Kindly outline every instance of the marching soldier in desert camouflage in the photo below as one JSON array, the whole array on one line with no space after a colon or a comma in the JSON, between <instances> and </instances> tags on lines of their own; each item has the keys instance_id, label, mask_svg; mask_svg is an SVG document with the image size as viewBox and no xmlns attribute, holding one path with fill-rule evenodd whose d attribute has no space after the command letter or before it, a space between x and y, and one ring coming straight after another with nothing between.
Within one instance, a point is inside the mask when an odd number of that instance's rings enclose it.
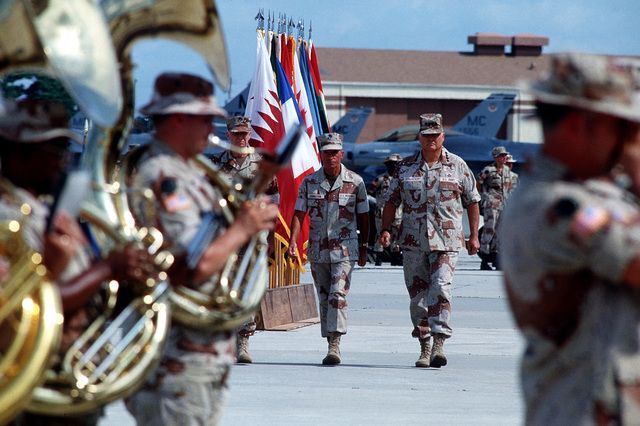
<instances>
[{"instance_id":1,"label":"marching soldier in desert camouflage","mask_svg":"<svg viewBox=\"0 0 640 426\"><path fill-rule=\"evenodd\" d=\"M383 230L381 234L381 244L388 245L390 235L388 229L398 207L403 206L403 214L399 243L403 250L403 263L405 283L410 296L410 313L413 326L412 336L419 339L421 350L416 367L442 367L448 362L443 351L444 340L452 335L450 322L451 306L451 285L459 251L465 247L462 220L463 211L466 206L471 234L466 246L470 255L476 254L479 246L477 233L479 217L478 203L480 196L477 191L474 176L464 161L443 147L444 137L441 114L422 114L420 118L420 130L419 139L422 150L405 159L397 166L386 197L387 201L383 213ZM434 336L433 347L429 346L432 334Z\"/></svg>"},{"instance_id":2,"label":"marching soldier in desert camouflage","mask_svg":"<svg viewBox=\"0 0 640 426\"><path fill-rule=\"evenodd\" d=\"M476 182L478 191L481 196L481 202L484 224L480 238L480 246L479 255L482 259L481 270L493 270L489 263L493 263L497 268L498 240L496 234L496 230L500 215L504 207L505 202L512 185L510 168L506 165L507 159L509 154L503 146L498 146L493 149L492 154L495 162L485 167L477 177Z\"/></svg>"},{"instance_id":3,"label":"marching soldier in desert camouflage","mask_svg":"<svg viewBox=\"0 0 640 426\"><path fill-rule=\"evenodd\" d=\"M390 154L383 163L387 167L387 171L383 174L379 176L369 185L368 190L376 199L375 216L375 223L377 233L374 246L375 260L375 265L379 267L382 263L383 247L379 241L380 234L382 230L382 214L384 206L384 197L388 189L393 174L398 163L402 160L402 156L398 154ZM402 265L400 248L397 242L402 216L402 209L401 207L396 210L396 215L390 229L391 237L389 247L392 259L391 265Z\"/></svg>"},{"instance_id":4,"label":"marching soldier in desert camouflage","mask_svg":"<svg viewBox=\"0 0 640 426\"><path fill-rule=\"evenodd\" d=\"M515 320L525 339L526 348L521 363L521 381L526 407L526 425L606 424L625 425L638 424L640 409L640 259L640 139L639 135L640 107L631 70L611 57L572 53L552 56L549 76L529 87L537 101L537 113L543 126L544 142L541 154L536 157L502 216L500 234L505 285ZM614 167L625 174L624 185L616 184L609 176Z\"/></svg>"},{"instance_id":5,"label":"marching soldier in desert camouflage","mask_svg":"<svg viewBox=\"0 0 640 426\"><path fill-rule=\"evenodd\" d=\"M246 153L226 150L221 153L211 156L210 160L230 176L239 178L246 182L257 178L262 156L256 152ZM232 145L239 148L247 148L251 135L251 119L243 116L233 116L226 119L227 130L226 135ZM249 337L254 335L257 326L254 315L237 330L237 363L252 363L252 358L249 352ZM279 203L278 181L274 177L265 191L266 195L271 195L274 202ZM273 232L270 232L268 239L270 248L269 252L273 252Z\"/></svg>"},{"instance_id":6,"label":"marching soldier in desert camouflage","mask_svg":"<svg viewBox=\"0 0 640 426\"><path fill-rule=\"evenodd\" d=\"M328 133L317 137L323 168L305 177L299 188L299 193L291 226L291 236L289 248L289 256L296 257L296 241L300 232L302 223L308 211L310 220L309 240L307 252L319 301L320 309L321 335L327 338L329 346L327 355L322 362L327 365L339 364L341 360L339 348L341 336L347 333L347 302L346 298L350 288L351 275L355 265L364 266L367 260L367 244L369 233L369 208L365 186L361 177L342 166L341 161L344 154L342 148L342 135L335 133Z\"/></svg>"}]
</instances>

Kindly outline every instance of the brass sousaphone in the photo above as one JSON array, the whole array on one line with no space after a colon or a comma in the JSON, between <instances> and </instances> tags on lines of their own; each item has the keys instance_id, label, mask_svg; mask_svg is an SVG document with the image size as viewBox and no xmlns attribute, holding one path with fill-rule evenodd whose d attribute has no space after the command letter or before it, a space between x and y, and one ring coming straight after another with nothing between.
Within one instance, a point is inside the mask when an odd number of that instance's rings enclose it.
<instances>
[{"instance_id":1,"label":"brass sousaphone","mask_svg":"<svg viewBox=\"0 0 640 426\"><path fill-rule=\"evenodd\" d=\"M133 80L131 73L130 48L136 40L147 38L162 38L177 41L193 49L205 58L218 82L223 88L229 85L229 73L225 46L214 0L149 0L145 2L121 0L106 0L101 3L110 25L122 71L122 83L127 93L133 93ZM233 254L220 277L215 294L205 294L181 285L172 287L170 293L173 320L180 323L209 330L231 330L240 325L255 312L266 289L267 274L266 233L260 233L243 249L243 255ZM221 209L227 221L232 223L235 212L242 203L255 195L254 186L238 183L230 184L224 173L202 155L196 158L195 163L205 171L220 194ZM117 153L123 152L134 109L133 97L125 97L125 115L130 121L121 121L120 127L115 130L121 137L114 139L109 151ZM134 223L134 219L128 214L127 200L120 197L118 201L118 211L127 213L122 216ZM127 167L121 167L120 180L122 186ZM106 166L109 173L118 168L113 163Z\"/></svg>"},{"instance_id":2,"label":"brass sousaphone","mask_svg":"<svg viewBox=\"0 0 640 426\"><path fill-rule=\"evenodd\" d=\"M122 308L120 283L112 281L108 284L103 310L65 355L59 371L49 371L46 383L35 389L27 410L34 413L56 416L84 414L115 400L129 396L144 382L160 361L170 322L166 273L162 272L158 280L147 280L146 286L134 286L134 297ZM118 113L113 123L104 124L94 119L86 141L82 161L83 167L91 172L92 190L79 215L88 222L103 253L124 245L135 244L146 249L160 270L168 269L174 258L161 248L163 241L161 232L153 228L137 227L132 223L126 203L123 203L127 189L113 173L120 154L121 144L133 117L133 98L132 85L129 79L131 69L128 55L123 55L122 48L135 39L137 34L152 30L132 22L132 10L128 5L134 3L139 6L141 1L123 2L102 1L101 6L111 13L108 17L111 48L116 47L116 55L119 65L118 81L124 101L122 110ZM114 26L114 16L128 23L125 28ZM154 8L142 8L151 14L158 13ZM177 13L166 10L162 13ZM176 2L173 8L181 6Z\"/></svg>"},{"instance_id":3,"label":"brass sousaphone","mask_svg":"<svg viewBox=\"0 0 640 426\"><path fill-rule=\"evenodd\" d=\"M34 2L27 0L0 1L0 74L15 71L28 70L48 73L58 78L88 116L105 125L113 125L122 108L122 100L114 53L107 28L99 10L91 0L50 0L46 2ZM23 217L0 224L0 255L10 263L8 277L0 283L0 332L2 336L0 344L0 424L5 424L18 414L29 401L34 387L39 385L44 378L43 373L50 363L51 356L58 348L63 320L61 303L56 285L50 281L41 256L25 244L21 228L24 220L31 212L31 206L23 205L21 209Z\"/></svg>"}]
</instances>

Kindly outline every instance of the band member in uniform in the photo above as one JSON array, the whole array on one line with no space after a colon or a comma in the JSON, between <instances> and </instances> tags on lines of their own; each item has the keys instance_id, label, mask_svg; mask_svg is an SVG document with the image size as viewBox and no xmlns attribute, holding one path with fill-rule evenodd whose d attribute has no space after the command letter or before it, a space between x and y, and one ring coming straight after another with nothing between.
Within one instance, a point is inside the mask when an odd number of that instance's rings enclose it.
<instances>
[{"instance_id":1,"label":"band member in uniform","mask_svg":"<svg viewBox=\"0 0 640 426\"><path fill-rule=\"evenodd\" d=\"M149 217L143 200L133 205L138 221L147 224L152 221L163 232L166 249L174 253L177 259L184 259L187 248L201 225L203 213L218 211L218 196L204 172L193 164L193 158L206 149L209 135L214 131L213 119L217 116L223 117L227 114L217 104L211 83L195 75L179 73L165 73L156 78L152 100L140 112L153 118L156 128L154 138L141 156L133 176L134 186L152 188L156 199L155 210ZM227 380L230 368L235 360L235 344L233 331L207 331L174 322L160 366L143 388L127 400L127 407L140 425L177 424L219 424L227 393ZM169 276L173 285L184 285L209 294L218 284L215 275L221 271L230 255L239 250L259 231L274 229L277 207L267 195L255 201L245 202L232 223L207 246L195 269L188 269L184 262L177 261Z\"/></svg>"},{"instance_id":2,"label":"band member in uniform","mask_svg":"<svg viewBox=\"0 0 640 426\"><path fill-rule=\"evenodd\" d=\"M102 300L99 294L102 284L112 279L134 283L144 282L148 277L154 277L158 272L149 258L147 251L129 246L123 249L110 252L100 259L92 252L87 239L76 219L63 210L50 219L50 199L61 179L63 170L70 164L71 156L69 141L82 142L82 138L68 128L68 119L64 105L50 101L26 99L18 101L8 99L3 101L0 110L0 150L1 166L0 189L0 220L16 220L21 223L21 233L29 247L43 255L43 261L52 279L58 284L64 312L63 339L52 368L59 369L62 357L99 314ZM79 425L96 425L102 414L102 407L83 415L56 417L25 412L14 421L19 425L56 425L60 424Z\"/></svg>"}]
</instances>

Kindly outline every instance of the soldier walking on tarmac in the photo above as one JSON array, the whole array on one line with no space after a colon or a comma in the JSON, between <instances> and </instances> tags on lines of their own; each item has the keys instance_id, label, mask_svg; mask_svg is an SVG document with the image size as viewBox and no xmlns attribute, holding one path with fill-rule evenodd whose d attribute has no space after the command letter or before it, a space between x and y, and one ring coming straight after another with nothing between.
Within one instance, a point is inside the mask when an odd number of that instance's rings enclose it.
<instances>
[{"instance_id":1,"label":"soldier walking on tarmac","mask_svg":"<svg viewBox=\"0 0 640 426\"><path fill-rule=\"evenodd\" d=\"M478 253L482 260L480 270L494 270L488 263L493 263L494 267L498 268L499 266L497 257L498 253L498 239L496 235L496 230L499 218L505 204L505 201L511 188L511 169L506 165L509 154L503 146L498 146L493 148L492 155L495 161L494 163L487 166L481 171L476 180L477 189L481 196L481 202L484 224L480 238L480 248Z\"/></svg>"},{"instance_id":2,"label":"soldier walking on tarmac","mask_svg":"<svg viewBox=\"0 0 640 426\"><path fill-rule=\"evenodd\" d=\"M296 242L305 216L308 211L310 223L309 241L307 252L320 306L321 335L327 338L329 346L327 355L321 362L326 365L339 364L341 360L339 347L341 336L347 332L347 302L346 297L350 288L351 275L356 262L361 266L366 265L369 230L369 208L365 186L362 178L342 165L341 161L344 155L342 148L342 135L335 133L328 133L317 137L323 168L305 177L300 186L291 225L291 237L288 251L290 256L296 257Z\"/></svg>"},{"instance_id":3,"label":"soldier walking on tarmac","mask_svg":"<svg viewBox=\"0 0 640 426\"><path fill-rule=\"evenodd\" d=\"M403 263L405 283L410 296L410 313L413 326L412 336L419 339L421 350L419 359L415 363L417 367L440 367L448 364L443 349L444 340L451 336L450 316L451 308L451 284L458 257L458 251L465 247L462 219L463 209L467 209L471 234L466 246L470 255L476 254L479 246L477 233L479 217L478 203L480 199L472 172L464 161L443 147L444 137L441 114L422 114L420 118L419 140L422 150L400 162L396 169L386 196L380 241L383 246L389 245L390 234L389 229L398 207L403 206L403 215L399 242L403 250ZM432 348L430 345L431 335L435 336Z\"/></svg>"}]
</instances>

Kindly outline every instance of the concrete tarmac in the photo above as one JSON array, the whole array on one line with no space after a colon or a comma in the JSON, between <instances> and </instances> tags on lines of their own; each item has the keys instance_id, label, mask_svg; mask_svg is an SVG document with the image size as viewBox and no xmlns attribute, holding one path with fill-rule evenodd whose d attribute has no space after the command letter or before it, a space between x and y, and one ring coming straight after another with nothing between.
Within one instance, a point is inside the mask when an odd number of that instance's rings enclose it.
<instances>
[{"instance_id":1,"label":"concrete tarmac","mask_svg":"<svg viewBox=\"0 0 640 426\"><path fill-rule=\"evenodd\" d=\"M523 349L523 341L512 320L502 285L502 274L497 271L479 271L480 258L461 253L453 281L452 321L453 335L443 346L449 365L439 368L420 369L413 366L419 355L419 343L411 334L412 327L408 311L409 299L403 279L402 267L367 265L354 271L348 300L349 308L348 333L341 340L342 363L337 366L322 366L321 361L327 352L327 341L321 338L319 324L288 331L259 331L249 340L253 364L233 366L230 379L230 394L222 422L222 426L243 425L515 425L523 424L523 406L518 377L518 362ZM99 426L127 426L135 424L120 401L108 406ZM301 283L312 283L311 273L302 275Z\"/></svg>"}]
</instances>

